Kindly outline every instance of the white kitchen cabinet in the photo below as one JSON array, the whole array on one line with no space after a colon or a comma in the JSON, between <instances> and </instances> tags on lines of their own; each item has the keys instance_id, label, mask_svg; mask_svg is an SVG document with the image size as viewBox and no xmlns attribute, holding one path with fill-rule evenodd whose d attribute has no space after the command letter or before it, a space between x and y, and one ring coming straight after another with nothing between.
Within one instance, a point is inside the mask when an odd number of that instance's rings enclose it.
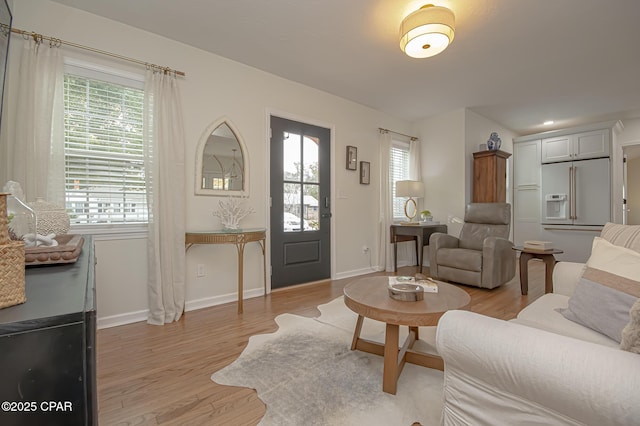
<instances>
[{"instance_id":1,"label":"white kitchen cabinet","mask_svg":"<svg viewBox=\"0 0 640 426\"><path fill-rule=\"evenodd\" d=\"M514 157L514 187L534 185L540 186L540 172L541 140L534 140L532 141L518 143L513 145Z\"/></svg>"},{"instance_id":2,"label":"white kitchen cabinet","mask_svg":"<svg viewBox=\"0 0 640 426\"><path fill-rule=\"evenodd\" d=\"M525 240L539 240L540 225L541 163L541 139L514 143L513 148L514 191L513 198L513 237L515 245L523 245Z\"/></svg>"},{"instance_id":3,"label":"white kitchen cabinet","mask_svg":"<svg viewBox=\"0 0 640 426\"><path fill-rule=\"evenodd\" d=\"M549 138L542 139L542 163L547 163L597 158L609 157L610 153L610 133L609 129L601 129L592 131L565 135Z\"/></svg>"}]
</instances>

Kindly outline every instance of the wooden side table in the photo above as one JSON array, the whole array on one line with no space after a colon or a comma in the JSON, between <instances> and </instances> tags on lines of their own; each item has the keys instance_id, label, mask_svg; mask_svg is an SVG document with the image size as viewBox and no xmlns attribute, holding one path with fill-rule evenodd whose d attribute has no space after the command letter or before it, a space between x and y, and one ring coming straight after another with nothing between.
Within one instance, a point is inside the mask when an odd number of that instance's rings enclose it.
<instances>
[{"instance_id":1,"label":"wooden side table","mask_svg":"<svg viewBox=\"0 0 640 426\"><path fill-rule=\"evenodd\" d=\"M262 250L263 258L264 288L265 296L267 292L266 283L266 266L265 251L266 229L258 229L234 230L218 230L199 232L187 232L185 235L185 249L187 250L194 244L233 244L236 246L238 255L238 313L243 313L243 261L245 244L251 242L258 242Z\"/></svg>"},{"instance_id":2,"label":"wooden side table","mask_svg":"<svg viewBox=\"0 0 640 426\"><path fill-rule=\"evenodd\" d=\"M545 293L549 293L553 291L552 273L556 261L554 255L563 253L563 250L558 249L542 250L529 249L521 246L516 246L512 248L520 252L520 262L519 260L521 289L522 295L528 295L528 261L534 258L541 259L545 265Z\"/></svg>"},{"instance_id":3,"label":"wooden side table","mask_svg":"<svg viewBox=\"0 0 640 426\"><path fill-rule=\"evenodd\" d=\"M447 233L447 226L443 224L439 224L419 223L421 224L412 225L392 224L390 228L390 240L394 245L394 271L397 271L397 242L410 241L414 240L416 243L416 257L421 274L422 272L422 255L424 244L428 245L430 235L436 232Z\"/></svg>"},{"instance_id":4,"label":"wooden side table","mask_svg":"<svg viewBox=\"0 0 640 426\"><path fill-rule=\"evenodd\" d=\"M358 314L351 349L383 356L383 392L396 394L398 379L406 362L443 371L445 366L442 358L436 355L414 350L413 345L419 338L419 326L436 326L440 318L447 310L458 309L466 309L472 300L467 292L453 285L438 281L438 293L424 293L424 300L412 302L397 301L388 296L388 276L363 277L347 284L343 289L345 305ZM365 317L386 323L384 344L361 338L360 335ZM410 332L403 345L399 344L399 326L407 326Z\"/></svg>"}]
</instances>

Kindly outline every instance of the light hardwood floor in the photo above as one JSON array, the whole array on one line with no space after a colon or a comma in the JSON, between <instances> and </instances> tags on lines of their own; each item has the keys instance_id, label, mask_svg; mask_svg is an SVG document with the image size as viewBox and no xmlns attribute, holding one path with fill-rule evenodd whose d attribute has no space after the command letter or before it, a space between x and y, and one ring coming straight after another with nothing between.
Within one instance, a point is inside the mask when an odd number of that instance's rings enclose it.
<instances>
[{"instance_id":1,"label":"light hardwood floor","mask_svg":"<svg viewBox=\"0 0 640 426\"><path fill-rule=\"evenodd\" d=\"M312 317L320 315L315 306L328 302L341 295L344 287L352 278L297 287L273 292L270 296L245 300L243 315L238 315L235 303L187 312L179 322L160 326L155 326L139 323L99 330L97 336L97 376L100 425L256 425L264 415L265 407L253 390L219 385L210 380L211 374L229 364L239 356L251 335L276 332L275 316L286 312ZM521 296L518 275L508 284L492 290L460 286L471 295L471 311L502 319L512 319L524 307L544 293L544 270L541 262L531 261L529 265L529 295ZM398 275L411 275L418 270L414 267L399 268Z\"/></svg>"}]
</instances>

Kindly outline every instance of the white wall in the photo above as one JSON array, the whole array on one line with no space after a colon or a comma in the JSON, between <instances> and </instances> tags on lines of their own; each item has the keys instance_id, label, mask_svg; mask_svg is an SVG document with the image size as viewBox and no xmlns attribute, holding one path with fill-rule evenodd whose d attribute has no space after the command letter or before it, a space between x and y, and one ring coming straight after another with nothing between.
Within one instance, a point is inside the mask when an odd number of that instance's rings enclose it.
<instances>
[{"instance_id":1,"label":"white wall","mask_svg":"<svg viewBox=\"0 0 640 426\"><path fill-rule=\"evenodd\" d=\"M464 219L465 205L472 201L473 181L473 153L479 151L479 145L485 143L492 132L497 131L502 140L501 151L513 153L513 139L516 135L501 125L467 109L459 109L454 111L428 118L414 124L414 131L422 141L422 173L425 184L426 197L423 203L424 207L432 211L435 220L448 225L448 232L452 235L458 236L462 224L452 222L452 218ZM507 202L511 202L511 188L513 177L510 156L508 160Z\"/></svg>"},{"instance_id":2,"label":"white wall","mask_svg":"<svg viewBox=\"0 0 640 426\"><path fill-rule=\"evenodd\" d=\"M333 212L333 254L332 277L337 278L370 272L369 256L362 254L361 246L365 244L372 248L371 259L377 259L378 185L378 126L406 133L411 132L410 124L369 108L156 35L46 0L21 0L13 5L14 27L27 30L184 71L187 75L180 81L186 136L185 157L187 162L185 195L187 230L202 230L220 227L211 212L217 208L219 197L193 196L195 150L205 128L220 116L228 116L246 141L250 158L250 203L257 211L242 222L244 227L265 227L268 223L268 162L267 115L269 110L332 128ZM145 239L96 241L96 252L98 256L97 289L99 324L104 325L147 319ZM193 246L187 256L186 283L187 310L236 299L236 249L232 246ZM254 297L262 292L262 260L258 244L252 244L245 249L245 295ZM344 170L346 144L358 146L358 160L371 161L371 185L360 185L357 172ZM141 68L65 46L65 54L141 72ZM23 40L15 34L11 41L11 54L7 96L15 98L15 87L11 87L11 76L17 73L18 55ZM206 263L207 277L195 279L197 263Z\"/></svg>"},{"instance_id":3,"label":"white wall","mask_svg":"<svg viewBox=\"0 0 640 426\"><path fill-rule=\"evenodd\" d=\"M455 223L449 223L452 217L463 218L465 205L465 142L464 129L465 109L457 110L427 118L414 123L413 133L421 139L421 166L422 178L425 184L425 197L422 201L423 208L431 211L435 221L448 225L448 232L453 235L458 235L461 227Z\"/></svg>"}]
</instances>

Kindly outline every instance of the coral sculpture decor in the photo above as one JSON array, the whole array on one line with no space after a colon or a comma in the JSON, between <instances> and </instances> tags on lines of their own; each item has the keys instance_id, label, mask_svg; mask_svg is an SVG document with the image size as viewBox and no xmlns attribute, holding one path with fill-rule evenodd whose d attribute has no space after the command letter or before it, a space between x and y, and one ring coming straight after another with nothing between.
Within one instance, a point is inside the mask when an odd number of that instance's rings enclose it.
<instances>
[{"instance_id":1,"label":"coral sculpture decor","mask_svg":"<svg viewBox=\"0 0 640 426\"><path fill-rule=\"evenodd\" d=\"M213 212L214 216L219 218L224 228L224 229L235 230L239 230L239 223L243 218L256 211L250 206L246 206L243 200L239 198L230 197L219 202L220 209Z\"/></svg>"}]
</instances>

